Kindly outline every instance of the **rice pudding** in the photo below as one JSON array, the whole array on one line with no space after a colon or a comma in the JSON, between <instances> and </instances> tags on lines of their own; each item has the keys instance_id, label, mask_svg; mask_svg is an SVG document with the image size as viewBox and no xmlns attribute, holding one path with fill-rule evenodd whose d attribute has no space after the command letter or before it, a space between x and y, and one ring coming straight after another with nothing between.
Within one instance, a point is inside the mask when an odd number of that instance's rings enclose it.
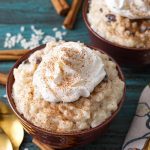
<instances>
[{"instance_id":1,"label":"rice pudding","mask_svg":"<svg viewBox=\"0 0 150 150\"><path fill-rule=\"evenodd\" d=\"M65 41L54 42L54 41L47 44L45 48L37 51L30 55L30 57L19 65L19 67L14 69L14 75L15 81L13 85L13 96L16 107L20 114L21 114L29 121L35 125L42 128L55 132L66 132L79 131L95 127L99 125L112 115L112 114L118 107L118 105L123 95L125 83L119 78L115 63L109 59L107 55L95 50L91 49L82 43L76 42L63 42Z\"/></svg>"},{"instance_id":2,"label":"rice pudding","mask_svg":"<svg viewBox=\"0 0 150 150\"><path fill-rule=\"evenodd\" d=\"M96 0L90 0L89 7L89 11L87 15L88 20L92 29L99 35L105 39L113 43L128 47L137 48L146 48L146 49L150 48L150 0L131 0L133 1L125 0L104 0L100 1Z\"/></svg>"}]
</instances>

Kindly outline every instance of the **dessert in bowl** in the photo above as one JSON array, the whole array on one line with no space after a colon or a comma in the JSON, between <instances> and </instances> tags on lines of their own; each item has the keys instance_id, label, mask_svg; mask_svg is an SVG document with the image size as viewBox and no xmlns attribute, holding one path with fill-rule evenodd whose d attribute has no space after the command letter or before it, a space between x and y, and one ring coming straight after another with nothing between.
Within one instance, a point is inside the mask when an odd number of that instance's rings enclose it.
<instances>
[{"instance_id":1,"label":"dessert in bowl","mask_svg":"<svg viewBox=\"0 0 150 150\"><path fill-rule=\"evenodd\" d=\"M39 47L33 50L18 60L13 68L10 72L7 85L7 92L10 105L21 121L25 128L31 135L44 143L48 144L55 148L66 148L78 145L82 145L91 141L104 132L112 120L118 112L124 100L125 94L125 83L123 75L119 67L114 60L102 51L97 51L97 49L78 42L68 42L60 41L58 42L51 42L44 46Z\"/></svg>"},{"instance_id":2,"label":"dessert in bowl","mask_svg":"<svg viewBox=\"0 0 150 150\"><path fill-rule=\"evenodd\" d=\"M90 34L91 39L94 45L104 50L114 57L119 63L126 65L126 64L135 65L150 64L150 9L150 1L145 1L139 0L136 2L135 0L131 1L123 0L119 1L115 0L106 0L100 1L92 0L88 1L86 0L84 4L83 11L83 17Z\"/></svg>"}]
</instances>

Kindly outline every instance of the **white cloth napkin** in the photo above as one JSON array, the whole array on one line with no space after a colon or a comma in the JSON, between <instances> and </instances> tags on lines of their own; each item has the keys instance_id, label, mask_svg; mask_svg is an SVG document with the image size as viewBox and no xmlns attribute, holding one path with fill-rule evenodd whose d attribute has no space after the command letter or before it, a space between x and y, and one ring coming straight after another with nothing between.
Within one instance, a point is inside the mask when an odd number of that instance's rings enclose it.
<instances>
[{"instance_id":1,"label":"white cloth napkin","mask_svg":"<svg viewBox=\"0 0 150 150\"><path fill-rule=\"evenodd\" d=\"M150 85L148 86L146 86L141 95L137 108L136 113L133 120L129 130L125 139L125 141L123 145L122 150L131 150L135 148L139 149L141 150L144 146L145 143L148 138L150 138Z\"/></svg>"}]
</instances>

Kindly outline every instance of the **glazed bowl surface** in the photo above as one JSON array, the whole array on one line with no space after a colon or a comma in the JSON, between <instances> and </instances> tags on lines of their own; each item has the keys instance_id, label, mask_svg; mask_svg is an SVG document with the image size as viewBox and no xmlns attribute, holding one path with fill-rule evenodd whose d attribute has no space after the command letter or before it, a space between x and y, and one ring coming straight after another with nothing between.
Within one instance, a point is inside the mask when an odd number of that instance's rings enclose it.
<instances>
[{"instance_id":1,"label":"glazed bowl surface","mask_svg":"<svg viewBox=\"0 0 150 150\"><path fill-rule=\"evenodd\" d=\"M14 80L13 72L14 68L16 68L33 53L38 50L42 50L45 46L46 45L42 45L32 50L20 58L15 64L11 70L9 74L7 84L7 88L6 86L8 100L11 107L14 112L24 127L25 130L32 136L38 140L54 148L59 149L64 149L73 147L77 146L81 146L86 144L92 141L105 132L112 121L118 113L125 99L126 88L124 88L123 95L116 111L112 113L111 117L108 118L108 119L98 126L94 128L92 128L78 132L58 133L49 131L42 128L36 126L31 123L31 122L24 118L24 116L20 114L16 108L12 95L12 91ZM118 64L117 63L117 68L119 75L120 79L125 82L125 80L122 72ZM93 49L97 50L98 49L91 46L87 46ZM106 53L100 50L98 51L101 51L102 53ZM113 61L114 61L111 57L109 58Z\"/></svg>"},{"instance_id":2,"label":"glazed bowl surface","mask_svg":"<svg viewBox=\"0 0 150 150\"><path fill-rule=\"evenodd\" d=\"M150 63L150 48L132 48L119 45L120 44L113 43L105 39L99 35L92 29L87 17L87 14L89 10L89 5L91 0L85 0L84 3L82 11L82 15L86 26L88 30L90 38L92 42L92 45L98 48L103 50L113 57L120 65L127 66L137 66L137 67L145 65L149 65Z\"/></svg>"}]
</instances>

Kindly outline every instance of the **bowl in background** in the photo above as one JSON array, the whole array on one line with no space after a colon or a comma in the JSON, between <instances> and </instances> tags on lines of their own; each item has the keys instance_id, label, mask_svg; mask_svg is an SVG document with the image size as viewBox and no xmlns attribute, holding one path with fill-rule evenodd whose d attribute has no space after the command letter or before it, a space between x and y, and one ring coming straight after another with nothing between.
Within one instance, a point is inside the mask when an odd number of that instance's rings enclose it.
<instances>
[{"instance_id":1,"label":"bowl in background","mask_svg":"<svg viewBox=\"0 0 150 150\"><path fill-rule=\"evenodd\" d=\"M114 118L118 113L125 99L126 88L124 88L123 96L122 97L118 106L117 110L114 112L113 112L111 116L101 124L99 126L85 130L77 132L60 133L52 132L36 126L34 125L23 117L17 110L12 96L12 87L14 82L14 78L13 73L14 68L16 68L34 52L38 50L42 50L45 46L46 45L42 45L32 50L20 58L15 64L11 70L8 77L7 85L6 90L7 88L7 95L9 103L12 109L17 116L20 121L24 127L25 130L32 136L41 142L51 146L52 147L58 149L63 149L78 146L84 145L92 141L105 132ZM120 79L125 82L125 80L122 72L120 68L117 63L117 68L119 75ZM89 47L96 50L98 49L90 46L87 47ZM106 53L100 50L98 51L101 51L102 53ZM111 57L109 58L113 61L114 61Z\"/></svg>"},{"instance_id":2,"label":"bowl in background","mask_svg":"<svg viewBox=\"0 0 150 150\"><path fill-rule=\"evenodd\" d=\"M84 3L82 11L82 15L87 28L89 32L89 35L93 45L97 47L98 48L103 50L109 54L120 64L124 66L139 66L146 65L150 64L150 48L145 49L143 48L133 48L122 46L118 44L113 43L105 39L96 33L91 27L87 17L88 10L89 8L90 0L85 0Z\"/></svg>"}]
</instances>

